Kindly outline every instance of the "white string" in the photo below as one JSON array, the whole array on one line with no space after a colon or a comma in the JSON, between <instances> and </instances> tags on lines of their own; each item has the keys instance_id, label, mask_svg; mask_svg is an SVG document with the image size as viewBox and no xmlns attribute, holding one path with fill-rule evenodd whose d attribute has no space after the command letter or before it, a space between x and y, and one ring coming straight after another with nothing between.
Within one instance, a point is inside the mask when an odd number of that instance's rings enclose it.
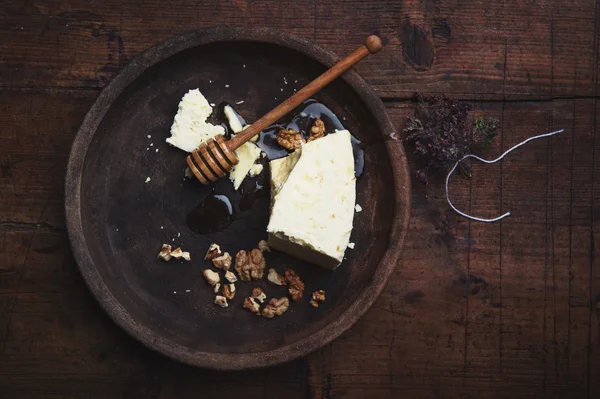
<instances>
[{"instance_id":1,"label":"white string","mask_svg":"<svg viewBox=\"0 0 600 399\"><path fill-rule=\"evenodd\" d=\"M446 179L446 198L448 203L454 211L463 216L472 220L483 222L494 222L502 219L510 215L510 211L498 217L490 219L479 218L467 214L457 209L452 203L449 198L449 180L459 163L468 158L473 158L487 164L492 164L502 159L512 151L525 144L533 140L546 137L552 136L559 133L563 133L564 129L560 129L560 130L531 137L516 145L510 148L497 158L492 160L486 160L472 154L466 155L459 160L455 164L449 172Z\"/></svg>"}]
</instances>

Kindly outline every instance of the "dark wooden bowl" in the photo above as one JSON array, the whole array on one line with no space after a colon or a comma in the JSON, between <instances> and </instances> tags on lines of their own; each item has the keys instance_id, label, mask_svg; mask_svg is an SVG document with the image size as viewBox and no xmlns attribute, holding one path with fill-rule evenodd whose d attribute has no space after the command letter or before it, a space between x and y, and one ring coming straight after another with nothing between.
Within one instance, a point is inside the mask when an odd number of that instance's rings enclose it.
<instances>
[{"instance_id":1,"label":"dark wooden bowl","mask_svg":"<svg viewBox=\"0 0 600 399\"><path fill-rule=\"evenodd\" d=\"M340 268L331 272L275 252L267 255L267 267L293 267L307 284L303 302L293 304L284 316L269 320L255 316L242 309L243 297L251 287L262 286L269 296L284 296L286 290L263 281L237 284L238 294L227 310L213 305L214 295L200 273L209 265L202 259L209 243L215 241L231 253L255 247L258 240L264 238L269 206L268 196L261 196L237 215L235 222L223 232L200 236L186 227L186 215L213 189L193 180L183 180L186 154L164 143L181 97L188 89L199 88L210 101L245 102L236 108L251 122L336 62L338 56L308 41L268 29L218 27L175 37L154 47L137 57L103 90L85 118L72 147L66 178L66 215L72 248L83 277L105 311L124 329L147 346L177 360L194 365L218 369L239 369L267 366L301 357L328 343L350 327L371 306L383 288L399 257L410 215L410 190L407 163L401 142L392 134L395 130L380 99L354 70L349 72L315 96L341 117L346 127L364 143L365 170L357 185L357 201L364 210L356 215L351 241L357 243ZM173 243L192 253L192 262L156 260L162 242ZM313 289L325 289L327 299L317 310L307 303Z\"/></svg>"}]
</instances>

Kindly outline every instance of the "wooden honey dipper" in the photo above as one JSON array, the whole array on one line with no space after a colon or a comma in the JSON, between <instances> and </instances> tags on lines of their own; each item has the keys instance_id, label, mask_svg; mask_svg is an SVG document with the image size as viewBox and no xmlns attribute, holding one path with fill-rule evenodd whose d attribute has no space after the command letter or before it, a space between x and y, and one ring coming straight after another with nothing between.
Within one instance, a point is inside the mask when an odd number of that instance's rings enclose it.
<instances>
[{"instance_id":1,"label":"wooden honey dipper","mask_svg":"<svg viewBox=\"0 0 600 399\"><path fill-rule=\"evenodd\" d=\"M329 69L268 113L236 135L228 141L221 135L217 135L214 139L209 139L192 152L186 159L189 168L200 182L206 185L227 174L239 161L236 155L235 150L281 118L367 56L379 52L383 46L381 39L374 34L366 38L365 43L345 58L339 61Z\"/></svg>"}]
</instances>

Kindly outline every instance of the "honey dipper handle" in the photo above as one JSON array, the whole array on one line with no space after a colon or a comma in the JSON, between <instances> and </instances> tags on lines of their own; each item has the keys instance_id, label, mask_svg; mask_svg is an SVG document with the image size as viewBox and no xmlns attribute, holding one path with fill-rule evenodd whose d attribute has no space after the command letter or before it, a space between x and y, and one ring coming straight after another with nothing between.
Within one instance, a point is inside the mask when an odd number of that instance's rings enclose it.
<instances>
[{"instance_id":1,"label":"honey dipper handle","mask_svg":"<svg viewBox=\"0 0 600 399\"><path fill-rule=\"evenodd\" d=\"M317 92L367 56L379 52L383 46L381 39L375 35L371 35L366 38L365 43L348 56L338 62L328 70L305 86L268 113L228 141L227 145L230 150L234 151L246 142L266 128L274 123Z\"/></svg>"}]
</instances>

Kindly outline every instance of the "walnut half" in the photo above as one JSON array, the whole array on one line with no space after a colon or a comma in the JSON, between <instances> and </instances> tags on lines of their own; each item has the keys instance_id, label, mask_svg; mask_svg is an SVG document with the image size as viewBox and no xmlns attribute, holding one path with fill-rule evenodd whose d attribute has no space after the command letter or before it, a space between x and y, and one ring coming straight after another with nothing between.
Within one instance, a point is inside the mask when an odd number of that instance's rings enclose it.
<instances>
[{"instance_id":1,"label":"walnut half","mask_svg":"<svg viewBox=\"0 0 600 399\"><path fill-rule=\"evenodd\" d=\"M264 309L262 311L262 315L266 318L273 318L275 315L280 316L288 309L289 305L289 301L287 297L280 298L275 298L271 299Z\"/></svg>"},{"instance_id":2,"label":"walnut half","mask_svg":"<svg viewBox=\"0 0 600 399\"><path fill-rule=\"evenodd\" d=\"M324 302L325 298L325 291L323 290L317 290L312 293L312 295L310 303L313 307L317 308L318 307L320 303Z\"/></svg>"},{"instance_id":3,"label":"walnut half","mask_svg":"<svg viewBox=\"0 0 600 399\"><path fill-rule=\"evenodd\" d=\"M262 278L266 264L262 252L258 249L254 249L249 253L243 250L242 250L237 253L235 261L235 268L242 281L258 280Z\"/></svg>"},{"instance_id":4,"label":"walnut half","mask_svg":"<svg viewBox=\"0 0 600 399\"><path fill-rule=\"evenodd\" d=\"M285 278L289 286L289 293L292 298L295 302L301 300L303 294L304 288L304 284L298 275L291 269L287 269L285 273Z\"/></svg>"},{"instance_id":5,"label":"walnut half","mask_svg":"<svg viewBox=\"0 0 600 399\"><path fill-rule=\"evenodd\" d=\"M305 142L305 140L299 132L293 129L280 129L277 133L276 137L277 143L288 150L292 150L299 149Z\"/></svg>"}]
</instances>

